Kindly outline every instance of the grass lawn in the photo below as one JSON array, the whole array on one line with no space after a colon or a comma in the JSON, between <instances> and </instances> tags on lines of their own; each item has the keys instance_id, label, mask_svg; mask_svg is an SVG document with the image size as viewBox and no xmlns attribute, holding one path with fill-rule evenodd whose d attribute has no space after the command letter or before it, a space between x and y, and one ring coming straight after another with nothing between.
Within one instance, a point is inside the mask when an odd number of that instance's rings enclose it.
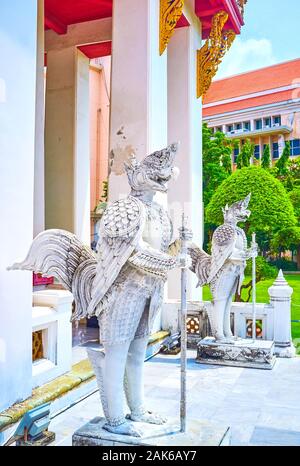
<instances>
[{"instance_id":1,"label":"grass lawn","mask_svg":"<svg viewBox=\"0 0 300 466\"><path fill-rule=\"evenodd\" d=\"M292 297L292 320L300 320L300 274L289 274L284 276L294 291ZM257 284L257 302L261 303L265 303L269 302L268 288L274 283L274 279L262 281ZM297 353L300 354L300 322L298 323L292 323L292 335L294 343L297 348ZM211 295L208 286L204 286L203 289L203 300L211 300ZM250 279L250 277L246 277L245 280L246 284ZM244 297L244 294L241 295Z\"/></svg>"}]
</instances>

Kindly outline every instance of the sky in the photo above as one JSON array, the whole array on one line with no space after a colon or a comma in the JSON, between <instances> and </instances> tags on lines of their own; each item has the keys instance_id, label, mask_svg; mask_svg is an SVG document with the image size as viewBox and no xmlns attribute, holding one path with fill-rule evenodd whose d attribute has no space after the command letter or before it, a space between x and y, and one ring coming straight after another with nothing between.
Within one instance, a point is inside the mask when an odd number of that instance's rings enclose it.
<instances>
[{"instance_id":1,"label":"sky","mask_svg":"<svg viewBox=\"0 0 300 466\"><path fill-rule=\"evenodd\" d=\"M236 37L235 41L230 49L225 56L217 74L216 79L220 79L232 75L298 58L300 58L300 0L248 0L245 9L245 25L242 29L241 35Z\"/></svg>"}]
</instances>

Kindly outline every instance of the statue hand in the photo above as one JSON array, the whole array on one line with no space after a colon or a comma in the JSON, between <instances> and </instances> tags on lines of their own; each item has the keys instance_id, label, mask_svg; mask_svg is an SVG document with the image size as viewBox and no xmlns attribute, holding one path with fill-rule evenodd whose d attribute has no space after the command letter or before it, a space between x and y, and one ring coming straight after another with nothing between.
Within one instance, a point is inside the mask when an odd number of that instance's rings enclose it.
<instances>
[{"instance_id":1,"label":"statue hand","mask_svg":"<svg viewBox=\"0 0 300 466\"><path fill-rule=\"evenodd\" d=\"M181 227L179 229L180 240L181 239L188 241L191 241L193 237L193 233L191 229L184 227L185 228Z\"/></svg>"},{"instance_id":2,"label":"statue hand","mask_svg":"<svg viewBox=\"0 0 300 466\"><path fill-rule=\"evenodd\" d=\"M181 254L182 253L178 254L176 260L177 258L177 266L182 269L189 269L192 265L192 260L190 256L189 255Z\"/></svg>"},{"instance_id":3,"label":"statue hand","mask_svg":"<svg viewBox=\"0 0 300 466\"><path fill-rule=\"evenodd\" d=\"M252 245L249 251L249 257L254 258L256 258L258 255L258 245L255 243L256 244Z\"/></svg>"}]
</instances>

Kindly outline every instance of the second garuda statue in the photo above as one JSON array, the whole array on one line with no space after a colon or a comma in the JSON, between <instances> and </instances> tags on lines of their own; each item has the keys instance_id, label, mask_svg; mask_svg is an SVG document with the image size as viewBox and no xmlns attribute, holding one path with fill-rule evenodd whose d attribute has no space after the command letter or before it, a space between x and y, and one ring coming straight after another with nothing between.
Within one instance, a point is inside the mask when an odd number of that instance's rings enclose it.
<instances>
[{"instance_id":1,"label":"second garuda statue","mask_svg":"<svg viewBox=\"0 0 300 466\"><path fill-rule=\"evenodd\" d=\"M143 380L144 359L149 336L153 322L162 303L164 286L168 271L175 268L189 266L177 253L177 248L171 245L172 233L172 224L166 210L153 200L156 192L167 192L167 184L176 172L173 164L178 145L174 144L147 157L140 163L134 157L125 166L131 190L130 195L109 205L101 220L97 253L82 244L75 235L63 230L48 230L35 237L25 262L13 265L13 269L31 270L46 276L54 276L69 290L73 293L76 305L76 312L73 316L73 320L94 316L98 317L100 332L100 342L104 345L105 356L99 351L92 361L97 377L106 423L104 428L112 433L139 436L140 434L136 421L158 424L165 422L159 415L149 411L144 405ZM124 392L130 413L126 416L123 405Z\"/></svg>"},{"instance_id":2,"label":"second garuda statue","mask_svg":"<svg viewBox=\"0 0 300 466\"><path fill-rule=\"evenodd\" d=\"M193 244L189 249L190 254L192 258L192 265L191 270L196 273L199 281L197 286L209 285L212 296L212 303L208 313L213 337L218 341L226 343L231 343L235 339L232 333L230 319L230 314L232 303L232 299L236 292L240 293L244 277L244 273L246 265L246 260L257 255L257 248L254 244L249 250L247 247L247 240L244 230L238 226L238 222L245 222L251 214L248 207L251 195L249 194L246 198L229 206L228 205L223 209L224 223L215 230L212 240L211 256Z\"/></svg>"}]
</instances>

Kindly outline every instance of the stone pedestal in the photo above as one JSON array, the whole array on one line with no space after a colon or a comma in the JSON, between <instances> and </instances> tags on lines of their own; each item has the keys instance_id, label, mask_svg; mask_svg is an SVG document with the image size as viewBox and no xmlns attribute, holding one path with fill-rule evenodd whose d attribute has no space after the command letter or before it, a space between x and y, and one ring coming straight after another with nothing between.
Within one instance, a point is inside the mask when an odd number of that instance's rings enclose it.
<instances>
[{"instance_id":1,"label":"stone pedestal","mask_svg":"<svg viewBox=\"0 0 300 466\"><path fill-rule=\"evenodd\" d=\"M197 355L196 362L208 364L223 365L264 369L272 369L275 363L276 359L274 352L275 346L273 341L259 340L241 339L231 344L229 344L218 342L212 337L206 337L197 344Z\"/></svg>"},{"instance_id":2,"label":"stone pedestal","mask_svg":"<svg viewBox=\"0 0 300 466\"><path fill-rule=\"evenodd\" d=\"M72 445L75 446L230 446L230 428L203 421L189 420L187 423L187 433L181 433L179 425L171 421L163 426L159 426L142 423L137 424L143 433L141 438L112 434L103 429L105 419L100 417L96 417L73 434Z\"/></svg>"}]
</instances>

